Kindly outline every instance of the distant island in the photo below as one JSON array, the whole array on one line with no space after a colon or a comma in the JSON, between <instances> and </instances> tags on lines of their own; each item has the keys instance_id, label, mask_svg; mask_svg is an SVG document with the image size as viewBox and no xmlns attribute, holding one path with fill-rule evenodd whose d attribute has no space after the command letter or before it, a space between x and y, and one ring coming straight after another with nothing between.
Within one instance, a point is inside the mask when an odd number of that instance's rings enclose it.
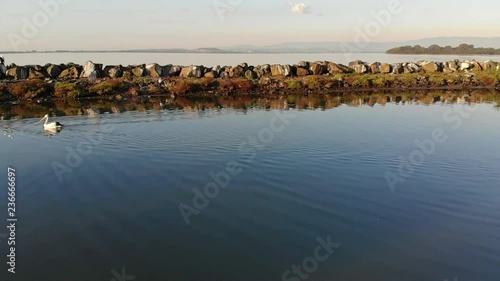
<instances>
[{"instance_id":1,"label":"distant island","mask_svg":"<svg viewBox=\"0 0 500 281\"><path fill-rule=\"evenodd\" d=\"M490 48L482 48L484 47L477 48L473 45L469 44L461 44L457 47L452 47L450 46L442 47L438 45L432 45L427 48L419 45L411 46L405 46L393 48L385 52L388 54L414 54L437 55L500 55L500 49Z\"/></svg>"}]
</instances>

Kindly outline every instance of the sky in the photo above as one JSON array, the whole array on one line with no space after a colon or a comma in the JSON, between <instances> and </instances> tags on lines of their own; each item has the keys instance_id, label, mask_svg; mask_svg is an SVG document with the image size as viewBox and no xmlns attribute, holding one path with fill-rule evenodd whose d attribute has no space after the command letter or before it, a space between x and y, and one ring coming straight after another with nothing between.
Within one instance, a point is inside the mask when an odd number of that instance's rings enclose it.
<instances>
[{"instance_id":1,"label":"sky","mask_svg":"<svg viewBox=\"0 0 500 281\"><path fill-rule=\"evenodd\" d=\"M23 0L19 1L1 1L0 34L0 50L6 51L45 50L116 50L139 49L219 47L241 45L270 45L288 42L352 42L366 35L372 42L402 41L433 37L471 36L484 37L500 36L498 29L500 0L441 0L380 0L233 0L186 0L180 1L138 0Z\"/></svg>"}]
</instances>

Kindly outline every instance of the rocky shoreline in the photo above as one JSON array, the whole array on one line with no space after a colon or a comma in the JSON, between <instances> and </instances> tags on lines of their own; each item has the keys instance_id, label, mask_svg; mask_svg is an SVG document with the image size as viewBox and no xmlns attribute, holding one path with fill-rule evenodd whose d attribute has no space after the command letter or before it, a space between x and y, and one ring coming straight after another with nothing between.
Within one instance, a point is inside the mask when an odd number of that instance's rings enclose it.
<instances>
[{"instance_id":1,"label":"rocky shoreline","mask_svg":"<svg viewBox=\"0 0 500 281\"><path fill-rule=\"evenodd\" d=\"M383 63L367 63L360 61L354 61L346 65L326 61L322 62L300 62L294 65L264 65L252 66L245 63L234 66L221 66L207 67L200 65L189 66L149 64L126 66L104 66L90 61L83 65L69 64L54 65L56 64L22 66L12 65L0 65L0 102L19 100L55 99L110 98L122 99L130 97L146 95L186 96L225 96L243 94L287 94L294 93L311 94L340 93L348 91L444 89L500 89L500 63L489 60L484 62L451 60L447 62L422 61L391 64Z\"/></svg>"}]
</instances>

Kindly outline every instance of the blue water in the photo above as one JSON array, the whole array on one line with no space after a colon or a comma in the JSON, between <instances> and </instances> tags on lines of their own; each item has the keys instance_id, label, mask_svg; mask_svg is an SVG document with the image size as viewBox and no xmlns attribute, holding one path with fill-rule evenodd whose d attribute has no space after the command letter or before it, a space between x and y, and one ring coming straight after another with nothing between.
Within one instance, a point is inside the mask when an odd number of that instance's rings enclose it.
<instances>
[{"instance_id":1,"label":"blue water","mask_svg":"<svg viewBox=\"0 0 500 281\"><path fill-rule=\"evenodd\" d=\"M165 110L55 118L67 126L58 134L47 136L35 119L3 121L2 125L16 128L14 138L0 135L0 145L3 194L0 198L0 225L6 224L6 167L14 167L17 172L17 274L7 274L7 243L0 243L1 280L18 280L119 280L114 274L124 272L135 281L186 280L301 280L444 280L500 280L500 151L497 146L500 135L500 112L491 104L467 105L439 104L425 105L391 104L353 107L344 105L331 110L267 110L252 108L243 111L229 108L190 112ZM409 163L409 156L420 148L414 142L430 140L434 130L440 130L447 137L443 143L434 142L434 149L413 167L413 173L402 176L398 168ZM202 209L193 205L194 189L203 192L205 185L215 182L210 172L229 175L231 181L212 196L201 201ZM318 261L311 273L304 271L302 262L313 255L321 239L340 244L324 261ZM405 180L390 187L385 177L388 172ZM188 206L197 212L185 220L178 206ZM293 265L302 267L300 274L293 272ZM461 110L466 116L446 111ZM329 252L321 247L321 255Z\"/></svg>"}]
</instances>

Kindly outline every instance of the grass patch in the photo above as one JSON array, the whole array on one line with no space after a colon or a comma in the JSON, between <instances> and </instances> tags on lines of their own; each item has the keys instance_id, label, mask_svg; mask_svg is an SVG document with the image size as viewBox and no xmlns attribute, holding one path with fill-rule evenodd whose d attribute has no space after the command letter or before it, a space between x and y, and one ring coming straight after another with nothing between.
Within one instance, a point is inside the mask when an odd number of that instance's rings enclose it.
<instances>
[{"instance_id":1,"label":"grass patch","mask_svg":"<svg viewBox=\"0 0 500 281\"><path fill-rule=\"evenodd\" d=\"M112 94L120 91L124 91L128 89L128 87L126 83L119 79L113 79L105 81L92 86L88 89L91 94L104 95Z\"/></svg>"}]
</instances>

